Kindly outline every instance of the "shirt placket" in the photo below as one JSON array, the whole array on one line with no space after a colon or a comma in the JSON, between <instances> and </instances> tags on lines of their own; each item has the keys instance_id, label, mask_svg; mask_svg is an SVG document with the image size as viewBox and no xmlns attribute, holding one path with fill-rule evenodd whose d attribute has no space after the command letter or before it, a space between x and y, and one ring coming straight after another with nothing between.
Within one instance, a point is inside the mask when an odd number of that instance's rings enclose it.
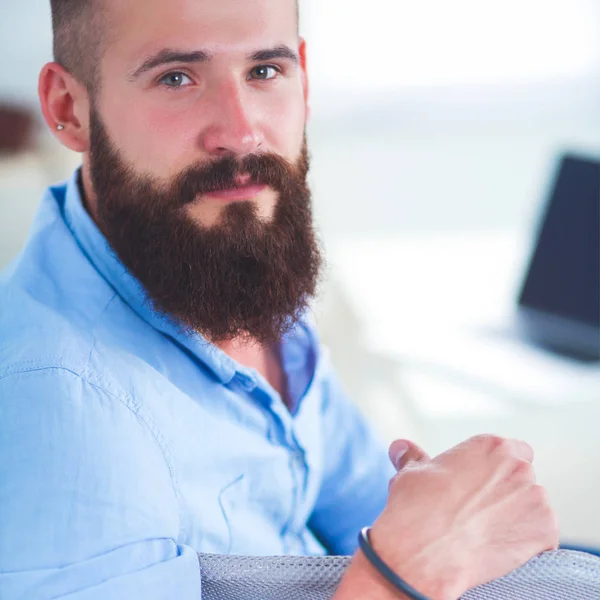
<instances>
[{"instance_id":1,"label":"shirt placket","mask_svg":"<svg viewBox=\"0 0 600 600\"><path fill-rule=\"evenodd\" d=\"M272 442L284 446L288 453L289 459L288 463L293 484L291 508L287 521L283 525L281 534L285 552L293 553L298 551L298 542L301 538L300 534L305 524L304 507L308 482L308 467L306 457L306 449L302 447L294 431L294 419L287 408L279 397L274 397L270 391L262 388L251 376L241 375L240 383L256 401L266 409L272 418L273 431L269 436Z\"/></svg>"}]
</instances>

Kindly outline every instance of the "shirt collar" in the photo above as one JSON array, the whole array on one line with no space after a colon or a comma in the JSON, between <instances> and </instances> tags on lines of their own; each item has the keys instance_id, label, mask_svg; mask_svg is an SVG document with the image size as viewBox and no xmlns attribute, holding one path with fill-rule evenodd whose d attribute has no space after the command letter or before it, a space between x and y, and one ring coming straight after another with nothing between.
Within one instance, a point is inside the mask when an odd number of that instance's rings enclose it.
<instances>
[{"instance_id":1,"label":"shirt collar","mask_svg":"<svg viewBox=\"0 0 600 600\"><path fill-rule=\"evenodd\" d=\"M133 277L117 257L104 236L86 210L83 205L79 187L80 169L77 169L67 183L64 213L66 223L88 258L101 275L124 301L136 314L150 325L183 346L205 364L223 384L228 384L238 372L256 383L256 374L254 370L243 367L198 333L186 333L171 319L153 309L146 293L139 281Z\"/></svg>"}]
</instances>

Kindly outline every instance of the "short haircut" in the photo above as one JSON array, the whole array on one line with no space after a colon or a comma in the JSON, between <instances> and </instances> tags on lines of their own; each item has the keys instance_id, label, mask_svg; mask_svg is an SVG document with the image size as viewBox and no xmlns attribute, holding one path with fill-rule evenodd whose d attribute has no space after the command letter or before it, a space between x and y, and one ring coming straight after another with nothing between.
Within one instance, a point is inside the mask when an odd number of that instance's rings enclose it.
<instances>
[{"instance_id":1,"label":"short haircut","mask_svg":"<svg viewBox=\"0 0 600 600\"><path fill-rule=\"evenodd\" d=\"M101 4L103 0L50 0L52 15L54 60L66 69L89 89L93 89L98 82L100 61L103 49L103 44L106 25L103 21L103 8Z\"/></svg>"},{"instance_id":2,"label":"short haircut","mask_svg":"<svg viewBox=\"0 0 600 600\"><path fill-rule=\"evenodd\" d=\"M50 0L52 15L54 60L66 69L90 90L96 88L99 82L99 68L108 29L102 4L103 0ZM296 9L299 14L299 0L296 0Z\"/></svg>"}]
</instances>

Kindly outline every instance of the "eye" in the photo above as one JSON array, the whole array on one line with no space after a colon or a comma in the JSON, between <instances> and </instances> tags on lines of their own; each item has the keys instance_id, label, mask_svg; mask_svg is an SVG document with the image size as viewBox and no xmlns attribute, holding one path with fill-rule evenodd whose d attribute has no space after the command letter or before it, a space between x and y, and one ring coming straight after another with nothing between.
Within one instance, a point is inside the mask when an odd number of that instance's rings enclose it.
<instances>
[{"instance_id":1,"label":"eye","mask_svg":"<svg viewBox=\"0 0 600 600\"><path fill-rule=\"evenodd\" d=\"M260 80L270 80L276 78L281 72L281 68L271 65L259 65L251 70L250 74L250 78Z\"/></svg>"},{"instance_id":2,"label":"eye","mask_svg":"<svg viewBox=\"0 0 600 600\"><path fill-rule=\"evenodd\" d=\"M170 88L181 88L193 83L191 79L184 73L180 72L172 72L163 76L159 81L159 83L166 86Z\"/></svg>"}]
</instances>

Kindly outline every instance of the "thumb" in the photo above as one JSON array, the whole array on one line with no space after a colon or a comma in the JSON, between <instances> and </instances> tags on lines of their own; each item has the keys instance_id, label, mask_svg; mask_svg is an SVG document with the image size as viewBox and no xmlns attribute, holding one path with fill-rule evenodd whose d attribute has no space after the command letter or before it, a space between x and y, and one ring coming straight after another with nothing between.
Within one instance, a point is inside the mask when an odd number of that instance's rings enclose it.
<instances>
[{"instance_id":1,"label":"thumb","mask_svg":"<svg viewBox=\"0 0 600 600\"><path fill-rule=\"evenodd\" d=\"M400 439L393 442L390 447L389 452L390 459L395 467L398 471L405 467L410 462L428 461L430 458L428 454L416 444L407 440Z\"/></svg>"}]
</instances>

